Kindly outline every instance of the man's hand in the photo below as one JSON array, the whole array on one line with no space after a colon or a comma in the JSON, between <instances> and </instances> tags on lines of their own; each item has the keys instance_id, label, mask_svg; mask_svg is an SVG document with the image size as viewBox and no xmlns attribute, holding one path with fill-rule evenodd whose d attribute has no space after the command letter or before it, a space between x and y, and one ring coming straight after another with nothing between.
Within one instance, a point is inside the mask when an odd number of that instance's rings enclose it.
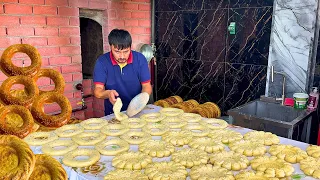
<instances>
[{"instance_id":1,"label":"man's hand","mask_svg":"<svg viewBox=\"0 0 320 180\"><path fill-rule=\"evenodd\" d=\"M119 95L116 90L107 90L108 92L108 98L111 104L112 104L113 106L116 101L116 97L120 96Z\"/></svg>"}]
</instances>

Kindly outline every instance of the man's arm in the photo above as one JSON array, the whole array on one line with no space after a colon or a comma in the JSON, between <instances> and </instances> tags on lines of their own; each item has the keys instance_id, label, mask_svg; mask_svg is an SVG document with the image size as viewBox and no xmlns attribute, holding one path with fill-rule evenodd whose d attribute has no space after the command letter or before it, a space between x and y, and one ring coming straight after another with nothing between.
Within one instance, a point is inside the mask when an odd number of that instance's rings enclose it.
<instances>
[{"instance_id":1,"label":"man's arm","mask_svg":"<svg viewBox=\"0 0 320 180\"><path fill-rule=\"evenodd\" d=\"M120 95L114 90L105 90L105 89L104 85L100 84L95 84L94 92L94 96L97 98L102 99L109 99L109 101L113 104L115 103L116 99L117 95L118 96Z\"/></svg>"},{"instance_id":2,"label":"man's arm","mask_svg":"<svg viewBox=\"0 0 320 180\"><path fill-rule=\"evenodd\" d=\"M147 92L150 96L152 92L152 87L150 82L146 82L148 83L143 83L142 86L142 92Z\"/></svg>"}]
</instances>

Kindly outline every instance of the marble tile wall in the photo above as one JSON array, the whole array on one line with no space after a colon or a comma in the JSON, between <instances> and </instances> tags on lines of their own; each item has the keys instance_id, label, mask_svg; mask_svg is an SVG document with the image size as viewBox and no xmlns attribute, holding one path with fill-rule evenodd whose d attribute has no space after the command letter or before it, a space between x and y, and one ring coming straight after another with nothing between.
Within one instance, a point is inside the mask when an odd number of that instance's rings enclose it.
<instances>
[{"instance_id":1,"label":"marble tile wall","mask_svg":"<svg viewBox=\"0 0 320 180\"><path fill-rule=\"evenodd\" d=\"M275 0L273 22L270 46L270 52L268 62L268 67L269 67L274 66L276 71L285 72L287 80L285 88L286 90L286 97L292 97L293 93L298 92L309 92L309 79L308 74L312 73L312 66L315 66L311 63L313 44L314 42L317 9L318 0ZM275 81L271 83L270 72L270 68L268 68L266 91L266 95L281 97L282 91L282 78L279 74L275 76Z\"/></svg>"},{"instance_id":2,"label":"marble tile wall","mask_svg":"<svg viewBox=\"0 0 320 180\"><path fill-rule=\"evenodd\" d=\"M266 78L271 30L273 7L273 0L174 0L170 1L166 0L155 0L155 39L157 48L158 90L158 100L173 95L179 95L185 100L190 99L194 99L202 103L209 101L217 103L224 112L232 108L236 107L259 97L265 94ZM226 30L230 22L236 22L236 34L232 35Z\"/></svg>"}]
</instances>

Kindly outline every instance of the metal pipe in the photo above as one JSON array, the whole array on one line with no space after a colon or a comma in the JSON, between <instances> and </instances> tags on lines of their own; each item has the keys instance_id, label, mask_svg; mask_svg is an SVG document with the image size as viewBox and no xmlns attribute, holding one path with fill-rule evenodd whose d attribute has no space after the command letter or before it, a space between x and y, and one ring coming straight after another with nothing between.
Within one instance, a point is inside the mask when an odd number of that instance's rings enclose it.
<instances>
[{"instance_id":1,"label":"metal pipe","mask_svg":"<svg viewBox=\"0 0 320 180\"><path fill-rule=\"evenodd\" d=\"M274 82L274 66L271 66L271 82Z\"/></svg>"}]
</instances>

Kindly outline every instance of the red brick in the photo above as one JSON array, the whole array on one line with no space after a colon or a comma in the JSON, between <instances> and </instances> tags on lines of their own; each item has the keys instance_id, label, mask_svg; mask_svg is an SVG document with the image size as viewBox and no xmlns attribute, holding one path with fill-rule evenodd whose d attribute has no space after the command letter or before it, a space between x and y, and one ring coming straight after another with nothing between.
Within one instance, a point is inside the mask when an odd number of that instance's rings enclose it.
<instances>
[{"instance_id":1,"label":"red brick","mask_svg":"<svg viewBox=\"0 0 320 180\"><path fill-rule=\"evenodd\" d=\"M92 109L93 111L93 104L94 103L90 102L85 101L85 103L88 109L91 110Z\"/></svg>"},{"instance_id":2,"label":"red brick","mask_svg":"<svg viewBox=\"0 0 320 180\"><path fill-rule=\"evenodd\" d=\"M19 3L22 4L33 4L31 5L36 4L44 5L44 1L46 0L19 0Z\"/></svg>"},{"instance_id":3,"label":"red brick","mask_svg":"<svg viewBox=\"0 0 320 180\"><path fill-rule=\"evenodd\" d=\"M48 40L48 45L66 45L70 44L70 38L68 37L49 37Z\"/></svg>"},{"instance_id":4,"label":"red brick","mask_svg":"<svg viewBox=\"0 0 320 180\"><path fill-rule=\"evenodd\" d=\"M61 68L62 73L69 73L82 72L82 65L80 64L71 64L73 65L63 66Z\"/></svg>"},{"instance_id":5,"label":"red brick","mask_svg":"<svg viewBox=\"0 0 320 180\"><path fill-rule=\"evenodd\" d=\"M42 58L41 68L42 66L42 68L46 68L49 64L49 59L47 58Z\"/></svg>"},{"instance_id":6,"label":"red brick","mask_svg":"<svg viewBox=\"0 0 320 180\"><path fill-rule=\"evenodd\" d=\"M58 10L58 15L63 16L79 16L79 9L77 8L63 7L59 7Z\"/></svg>"},{"instance_id":7,"label":"red brick","mask_svg":"<svg viewBox=\"0 0 320 180\"><path fill-rule=\"evenodd\" d=\"M50 78L46 77L41 77L36 81L38 82L36 82L38 86L45 86L50 85Z\"/></svg>"},{"instance_id":8,"label":"red brick","mask_svg":"<svg viewBox=\"0 0 320 180\"><path fill-rule=\"evenodd\" d=\"M35 30L35 35L38 36L58 36L59 32L58 34L58 28L46 27L36 27Z\"/></svg>"},{"instance_id":9,"label":"red brick","mask_svg":"<svg viewBox=\"0 0 320 180\"><path fill-rule=\"evenodd\" d=\"M41 26L46 25L46 17L42 16L24 16L22 17L21 18L21 24L24 25L28 25Z\"/></svg>"},{"instance_id":10,"label":"red brick","mask_svg":"<svg viewBox=\"0 0 320 180\"><path fill-rule=\"evenodd\" d=\"M65 56L60 56L58 57L53 57L49 58L49 64L52 65L57 65L66 64L70 64L71 62L71 57Z\"/></svg>"},{"instance_id":11,"label":"red brick","mask_svg":"<svg viewBox=\"0 0 320 180\"><path fill-rule=\"evenodd\" d=\"M38 50L41 56L47 56L58 55L60 53L59 48L60 47L40 47L42 48L38 48Z\"/></svg>"},{"instance_id":12,"label":"red brick","mask_svg":"<svg viewBox=\"0 0 320 180\"><path fill-rule=\"evenodd\" d=\"M88 118L93 118L94 117L94 113L93 109L91 110L86 110L85 113L85 117Z\"/></svg>"},{"instance_id":13,"label":"red brick","mask_svg":"<svg viewBox=\"0 0 320 180\"><path fill-rule=\"evenodd\" d=\"M133 16L130 15L133 13L126 11L118 11L117 14L118 18L120 18L121 19L122 18L129 19Z\"/></svg>"},{"instance_id":14,"label":"red brick","mask_svg":"<svg viewBox=\"0 0 320 180\"><path fill-rule=\"evenodd\" d=\"M47 38L39 37L32 37L28 38L22 38L22 43L25 44L29 44L35 46L43 46L47 45Z\"/></svg>"},{"instance_id":15,"label":"red brick","mask_svg":"<svg viewBox=\"0 0 320 180\"><path fill-rule=\"evenodd\" d=\"M18 3L18 0L1 0L2 3L10 2L14 3Z\"/></svg>"},{"instance_id":16,"label":"red brick","mask_svg":"<svg viewBox=\"0 0 320 180\"><path fill-rule=\"evenodd\" d=\"M150 0L132 0L130 1L137 2L145 2L150 3Z\"/></svg>"},{"instance_id":17,"label":"red brick","mask_svg":"<svg viewBox=\"0 0 320 180\"><path fill-rule=\"evenodd\" d=\"M0 14L3 14L4 12L3 6L4 5L0 4Z\"/></svg>"},{"instance_id":18,"label":"red brick","mask_svg":"<svg viewBox=\"0 0 320 180\"><path fill-rule=\"evenodd\" d=\"M114 9L118 10L119 9L123 9L123 5L124 6L122 2L118 1L112 1L110 2L108 7L110 7L107 9Z\"/></svg>"},{"instance_id":19,"label":"red brick","mask_svg":"<svg viewBox=\"0 0 320 180\"><path fill-rule=\"evenodd\" d=\"M73 74L72 75L72 80L75 81L81 81L83 78L82 73L75 73Z\"/></svg>"},{"instance_id":20,"label":"red brick","mask_svg":"<svg viewBox=\"0 0 320 180\"><path fill-rule=\"evenodd\" d=\"M136 34L143 34L145 32L145 28L139 27L132 27L131 32L131 33Z\"/></svg>"},{"instance_id":21,"label":"red brick","mask_svg":"<svg viewBox=\"0 0 320 180\"><path fill-rule=\"evenodd\" d=\"M78 0L77 7L84 8L88 8L89 6L89 0Z\"/></svg>"},{"instance_id":22,"label":"red brick","mask_svg":"<svg viewBox=\"0 0 320 180\"><path fill-rule=\"evenodd\" d=\"M151 28L145 28L145 34L151 34Z\"/></svg>"},{"instance_id":23,"label":"red brick","mask_svg":"<svg viewBox=\"0 0 320 180\"><path fill-rule=\"evenodd\" d=\"M72 74L70 73L66 74L62 74L63 78L64 78L65 82L72 82L73 81L72 78Z\"/></svg>"},{"instance_id":24,"label":"red brick","mask_svg":"<svg viewBox=\"0 0 320 180\"><path fill-rule=\"evenodd\" d=\"M139 4L139 8L137 9L144 11L151 11L151 4Z\"/></svg>"},{"instance_id":25,"label":"red brick","mask_svg":"<svg viewBox=\"0 0 320 180\"><path fill-rule=\"evenodd\" d=\"M138 10L138 4L130 3L124 3L123 6L124 8L122 9L127 10Z\"/></svg>"},{"instance_id":26,"label":"red brick","mask_svg":"<svg viewBox=\"0 0 320 180\"><path fill-rule=\"evenodd\" d=\"M47 5L51 5L64 6L68 6L68 0L46 0L45 3Z\"/></svg>"},{"instance_id":27,"label":"red brick","mask_svg":"<svg viewBox=\"0 0 320 180\"><path fill-rule=\"evenodd\" d=\"M72 56L72 63L82 63L82 59L81 55L76 55Z\"/></svg>"},{"instance_id":28,"label":"red brick","mask_svg":"<svg viewBox=\"0 0 320 180\"><path fill-rule=\"evenodd\" d=\"M61 66L50 66L52 67L47 67L54 70L60 73L61 73Z\"/></svg>"},{"instance_id":29,"label":"red brick","mask_svg":"<svg viewBox=\"0 0 320 180\"><path fill-rule=\"evenodd\" d=\"M108 17L109 19L113 19L117 17L117 15L116 10L109 10L108 13ZM131 17L131 14L130 15Z\"/></svg>"},{"instance_id":30,"label":"red brick","mask_svg":"<svg viewBox=\"0 0 320 180\"><path fill-rule=\"evenodd\" d=\"M6 36L6 28L4 27L0 27L0 36Z\"/></svg>"},{"instance_id":31,"label":"red brick","mask_svg":"<svg viewBox=\"0 0 320 180\"><path fill-rule=\"evenodd\" d=\"M73 37L69 38L71 39L71 44L74 45L80 45L81 43L81 38L79 37Z\"/></svg>"},{"instance_id":32,"label":"red brick","mask_svg":"<svg viewBox=\"0 0 320 180\"><path fill-rule=\"evenodd\" d=\"M139 26L146 27L150 27L151 25L151 20L139 20Z\"/></svg>"},{"instance_id":33,"label":"red brick","mask_svg":"<svg viewBox=\"0 0 320 180\"><path fill-rule=\"evenodd\" d=\"M74 36L78 36L80 35L80 31L79 27L60 27L59 31L59 35L62 36L70 36L70 35Z\"/></svg>"},{"instance_id":34,"label":"red brick","mask_svg":"<svg viewBox=\"0 0 320 180\"><path fill-rule=\"evenodd\" d=\"M93 94L93 89L91 88L85 88L83 89L84 95L88 95Z\"/></svg>"},{"instance_id":35,"label":"red brick","mask_svg":"<svg viewBox=\"0 0 320 180\"><path fill-rule=\"evenodd\" d=\"M132 18L140 18L141 19L146 18L146 16L145 12L132 12Z\"/></svg>"},{"instance_id":36,"label":"red brick","mask_svg":"<svg viewBox=\"0 0 320 180\"><path fill-rule=\"evenodd\" d=\"M82 96L81 91L77 91L73 93L73 97L76 98L82 98Z\"/></svg>"},{"instance_id":37,"label":"red brick","mask_svg":"<svg viewBox=\"0 0 320 180\"><path fill-rule=\"evenodd\" d=\"M117 28L122 27L124 26L124 20L109 20L109 25L115 27L113 28L119 27Z\"/></svg>"},{"instance_id":38,"label":"red brick","mask_svg":"<svg viewBox=\"0 0 320 180\"><path fill-rule=\"evenodd\" d=\"M71 55L77 54L81 54L81 47L79 46L63 46L65 47L60 47L61 54L73 54Z\"/></svg>"},{"instance_id":39,"label":"red brick","mask_svg":"<svg viewBox=\"0 0 320 180\"><path fill-rule=\"evenodd\" d=\"M125 20L125 26L138 26L138 20Z\"/></svg>"},{"instance_id":40,"label":"red brick","mask_svg":"<svg viewBox=\"0 0 320 180\"><path fill-rule=\"evenodd\" d=\"M5 4L4 7L5 13L8 14L32 14L32 5L28 5L16 4Z\"/></svg>"},{"instance_id":41,"label":"red brick","mask_svg":"<svg viewBox=\"0 0 320 180\"><path fill-rule=\"evenodd\" d=\"M30 36L34 35L34 28L30 27L8 27L7 30L7 34L11 36Z\"/></svg>"},{"instance_id":42,"label":"red brick","mask_svg":"<svg viewBox=\"0 0 320 180\"><path fill-rule=\"evenodd\" d=\"M20 44L21 42L20 38L12 37L6 37L4 38L0 38L0 48L6 48L10 46L11 45L16 44Z\"/></svg>"},{"instance_id":43,"label":"red brick","mask_svg":"<svg viewBox=\"0 0 320 180\"><path fill-rule=\"evenodd\" d=\"M75 90L74 84L71 82L72 83L67 83L65 84L65 88L64 92L71 92Z\"/></svg>"},{"instance_id":44,"label":"red brick","mask_svg":"<svg viewBox=\"0 0 320 180\"><path fill-rule=\"evenodd\" d=\"M107 9L107 3L105 2L95 2L91 0L90 2L89 0L89 8L94 9L99 9L103 10Z\"/></svg>"},{"instance_id":45,"label":"red brick","mask_svg":"<svg viewBox=\"0 0 320 180\"><path fill-rule=\"evenodd\" d=\"M70 17L70 23L68 23L72 26L80 26L80 22L79 17Z\"/></svg>"},{"instance_id":46,"label":"red brick","mask_svg":"<svg viewBox=\"0 0 320 180\"><path fill-rule=\"evenodd\" d=\"M1 15L0 18L0 26L15 26L20 24L19 17L15 16L9 16Z\"/></svg>"},{"instance_id":47,"label":"red brick","mask_svg":"<svg viewBox=\"0 0 320 180\"><path fill-rule=\"evenodd\" d=\"M94 117L100 117L98 118L103 117L105 116L105 115L104 111L94 111Z\"/></svg>"},{"instance_id":48,"label":"red brick","mask_svg":"<svg viewBox=\"0 0 320 180\"><path fill-rule=\"evenodd\" d=\"M57 15L57 7L47 6L34 6L33 8L33 12L34 14L43 15Z\"/></svg>"},{"instance_id":49,"label":"red brick","mask_svg":"<svg viewBox=\"0 0 320 180\"><path fill-rule=\"evenodd\" d=\"M83 86L84 88L89 87L91 88L93 84L93 80L91 79L83 79L82 84L83 82Z\"/></svg>"},{"instance_id":50,"label":"red brick","mask_svg":"<svg viewBox=\"0 0 320 180\"><path fill-rule=\"evenodd\" d=\"M151 39L151 36L149 35L139 35L139 40L140 42L149 43Z\"/></svg>"},{"instance_id":51,"label":"red brick","mask_svg":"<svg viewBox=\"0 0 320 180\"><path fill-rule=\"evenodd\" d=\"M69 24L69 18L65 17L47 17L47 25L52 26L68 26Z\"/></svg>"},{"instance_id":52,"label":"red brick","mask_svg":"<svg viewBox=\"0 0 320 180\"><path fill-rule=\"evenodd\" d=\"M64 96L68 98L68 99L72 99L73 97L73 92L64 92Z\"/></svg>"},{"instance_id":53,"label":"red brick","mask_svg":"<svg viewBox=\"0 0 320 180\"><path fill-rule=\"evenodd\" d=\"M84 110L80 111L78 111L73 113L74 115L74 117L78 118L80 120L85 120L86 118L84 112Z\"/></svg>"}]
</instances>

